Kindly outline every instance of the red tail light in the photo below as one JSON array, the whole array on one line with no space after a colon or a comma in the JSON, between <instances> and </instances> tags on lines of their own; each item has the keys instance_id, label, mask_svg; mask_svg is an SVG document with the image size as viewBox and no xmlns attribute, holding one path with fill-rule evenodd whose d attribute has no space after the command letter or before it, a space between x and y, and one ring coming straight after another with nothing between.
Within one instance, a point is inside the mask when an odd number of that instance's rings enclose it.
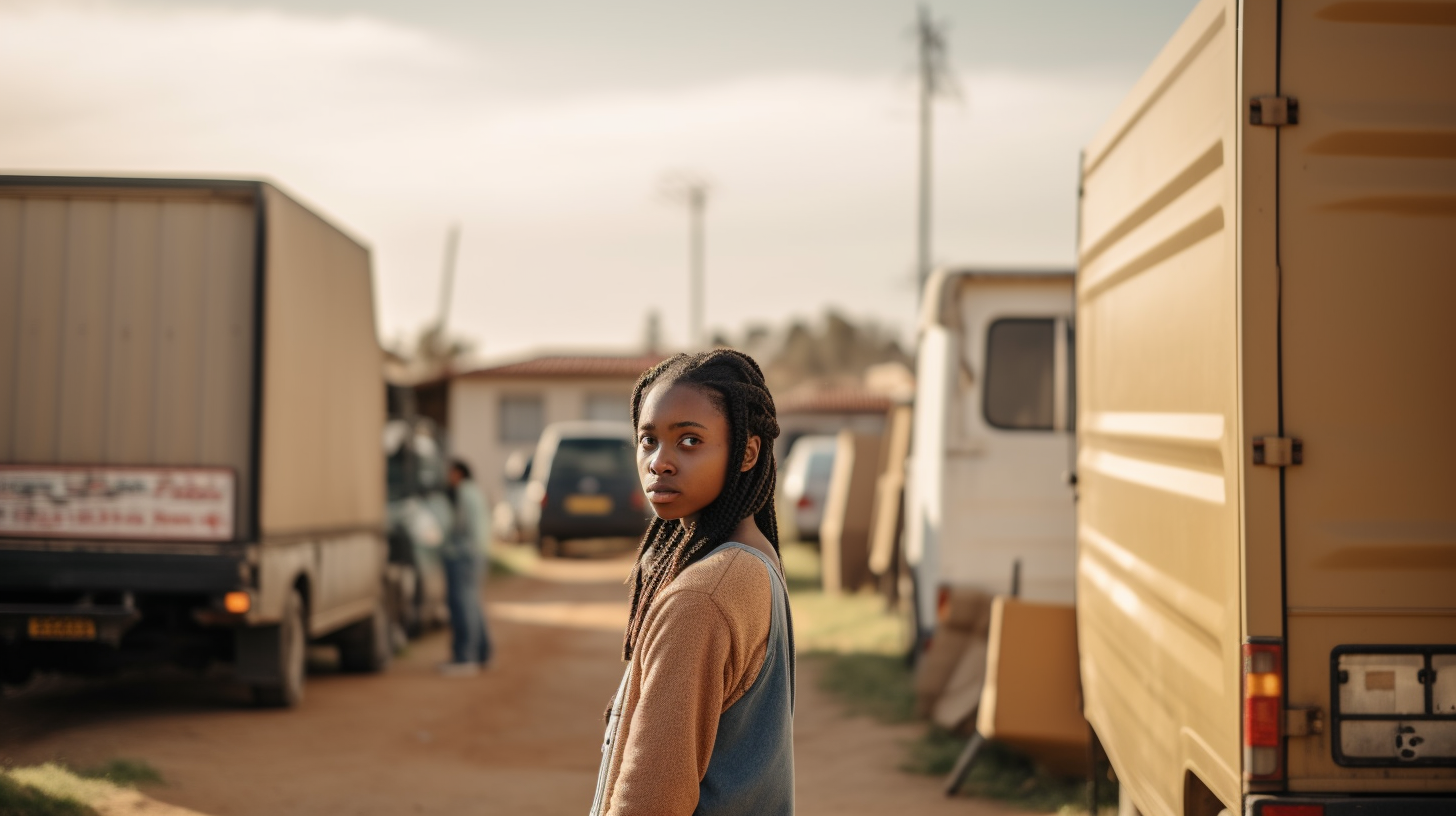
<instances>
[{"instance_id":1,"label":"red tail light","mask_svg":"<svg viewBox=\"0 0 1456 816\"><path fill-rule=\"evenodd\" d=\"M543 493L541 500L541 508L544 509L547 507L549 496Z\"/></svg>"},{"instance_id":2,"label":"red tail light","mask_svg":"<svg viewBox=\"0 0 1456 816\"><path fill-rule=\"evenodd\" d=\"M796 504L798 509L805 510L812 508L814 504L814 502L812 498L806 494L800 497Z\"/></svg>"},{"instance_id":3,"label":"red tail light","mask_svg":"<svg viewBox=\"0 0 1456 816\"><path fill-rule=\"evenodd\" d=\"M1283 646L1277 643L1246 643L1243 647L1243 669L1242 678L1244 705L1243 730L1244 760L1244 774L1247 779L1257 781L1279 780L1283 777L1282 727L1283 699ZM1285 816L1314 816L1304 811L1291 810ZM1302 804L1278 807L1307 807ZM1263 812L1270 813L1270 808L1266 806Z\"/></svg>"},{"instance_id":4,"label":"red tail light","mask_svg":"<svg viewBox=\"0 0 1456 816\"><path fill-rule=\"evenodd\" d=\"M640 511L645 509L645 495L639 490L632 491L630 501L632 507L636 510Z\"/></svg>"},{"instance_id":5,"label":"red tail light","mask_svg":"<svg viewBox=\"0 0 1456 816\"><path fill-rule=\"evenodd\" d=\"M1262 816L1324 816L1324 806L1320 804L1273 804L1265 803L1258 812Z\"/></svg>"},{"instance_id":6,"label":"red tail light","mask_svg":"<svg viewBox=\"0 0 1456 816\"><path fill-rule=\"evenodd\" d=\"M938 623L943 623L947 620L950 610L950 588L944 585L938 588L936 607L936 617Z\"/></svg>"}]
</instances>

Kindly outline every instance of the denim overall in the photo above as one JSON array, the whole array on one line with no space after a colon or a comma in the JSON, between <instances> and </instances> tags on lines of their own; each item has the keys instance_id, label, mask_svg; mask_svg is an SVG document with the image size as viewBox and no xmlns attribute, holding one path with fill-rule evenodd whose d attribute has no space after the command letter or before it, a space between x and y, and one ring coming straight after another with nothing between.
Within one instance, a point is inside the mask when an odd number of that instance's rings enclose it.
<instances>
[{"instance_id":1,"label":"denim overall","mask_svg":"<svg viewBox=\"0 0 1456 816\"><path fill-rule=\"evenodd\" d=\"M729 547L743 549L762 561L770 577L772 590L772 614L765 660L752 686L721 715L707 771L701 782L695 816L791 816L794 808L794 782L792 740L792 716L794 700L794 654L792 625L785 586L777 569L762 552L737 542L728 542L713 550L709 556ZM631 676L630 662L613 703L602 748L603 756L591 816L600 816L607 777L612 763L621 711Z\"/></svg>"}]
</instances>

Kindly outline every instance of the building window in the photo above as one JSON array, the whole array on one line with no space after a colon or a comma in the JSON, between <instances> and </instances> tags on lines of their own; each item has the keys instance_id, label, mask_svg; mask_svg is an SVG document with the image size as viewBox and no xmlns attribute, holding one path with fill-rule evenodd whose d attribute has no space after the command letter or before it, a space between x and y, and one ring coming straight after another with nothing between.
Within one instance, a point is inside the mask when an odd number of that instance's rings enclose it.
<instances>
[{"instance_id":1,"label":"building window","mask_svg":"<svg viewBox=\"0 0 1456 816\"><path fill-rule=\"evenodd\" d=\"M605 420L626 422L630 421L629 396L615 393L590 393L586 395L585 412L585 418L589 420Z\"/></svg>"},{"instance_id":2,"label":"building window","mask_svg":"<svg viewBox=\"0 0 1456 816\"><path fill-rule=\"evenodd\" d=\"M523 443L534 442L538 440L544 428L544 401L540 395L503 395L500 404L500 440L504 443Z\"/></svg>"},{"instance_id":3,"label":"building window","mask_svg":"<svg viewBox=\"0 0 1456 816\"><path fill-rule=\"evenodd\" d=\"M984 402L984 412L987 423L996 428L1016 430L1052 430L1054 425L1055 319L1003 319L993 322L988 331Z\"/></svg>"}]
</instances>

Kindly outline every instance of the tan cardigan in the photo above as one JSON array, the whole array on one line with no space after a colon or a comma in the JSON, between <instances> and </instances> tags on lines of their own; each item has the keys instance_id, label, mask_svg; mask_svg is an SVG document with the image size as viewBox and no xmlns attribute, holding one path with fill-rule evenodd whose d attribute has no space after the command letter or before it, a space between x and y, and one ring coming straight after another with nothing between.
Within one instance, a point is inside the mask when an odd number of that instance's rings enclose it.
<instances>
[{"instance_id":1,"label":"tan cardigan","mask_svg":"<svg viewBox=\"0 0 1456 816\"><path fill-rule=\"evenodd\" d=\"M707 771L721 714L751 687L764 664L772 615L772 585L760 559L733 547L694 563L662 590L654 603L634 651L632 671L607 780L603 812L612 816L651 816L692 813L698 802L699 784Z\"/></svg>"}]
</instances>

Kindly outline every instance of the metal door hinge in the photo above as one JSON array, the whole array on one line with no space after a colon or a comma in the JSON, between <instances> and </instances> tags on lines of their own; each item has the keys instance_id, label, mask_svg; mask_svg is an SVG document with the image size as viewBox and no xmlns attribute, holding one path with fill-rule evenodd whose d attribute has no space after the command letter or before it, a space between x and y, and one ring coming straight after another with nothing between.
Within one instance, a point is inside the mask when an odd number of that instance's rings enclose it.
<instances>
[{"instance_id":1,"label":"metal door hinge","mask_svg":"<svg viewBox=\"0 0 1456 816\"><path fill-rule=\"evenodd\" d=\"M1278 126L1298 124L1298 99L1281 96L1261 96L1252 98L1250 102L1250 124L1258 126Z\"/></svg>"},{"instance_id":2,"label":"metal door hinge","mask_svg":"<svg viewBox=\"0 0 1456 816\"><path fill-rule=\"evenodd\" d=\"M1286 735L1290 737L1297 737L1323 734L1324 729L1324 720L1322 710L1317 707L1291 707L1286 710Z\"/></svg>"},{"instance_id":3,"label":"metal door hinge","mask_svg":"<svg viewBox=\"0 0 1456 816\"><path fill-rule=\"evenodd\" d=\"M1302 464L1302 440L1297 438L1269 436L1267 437L1254 437L1253 442L1253 464L1280 467Z\"/></svg>"}]
</instances>

